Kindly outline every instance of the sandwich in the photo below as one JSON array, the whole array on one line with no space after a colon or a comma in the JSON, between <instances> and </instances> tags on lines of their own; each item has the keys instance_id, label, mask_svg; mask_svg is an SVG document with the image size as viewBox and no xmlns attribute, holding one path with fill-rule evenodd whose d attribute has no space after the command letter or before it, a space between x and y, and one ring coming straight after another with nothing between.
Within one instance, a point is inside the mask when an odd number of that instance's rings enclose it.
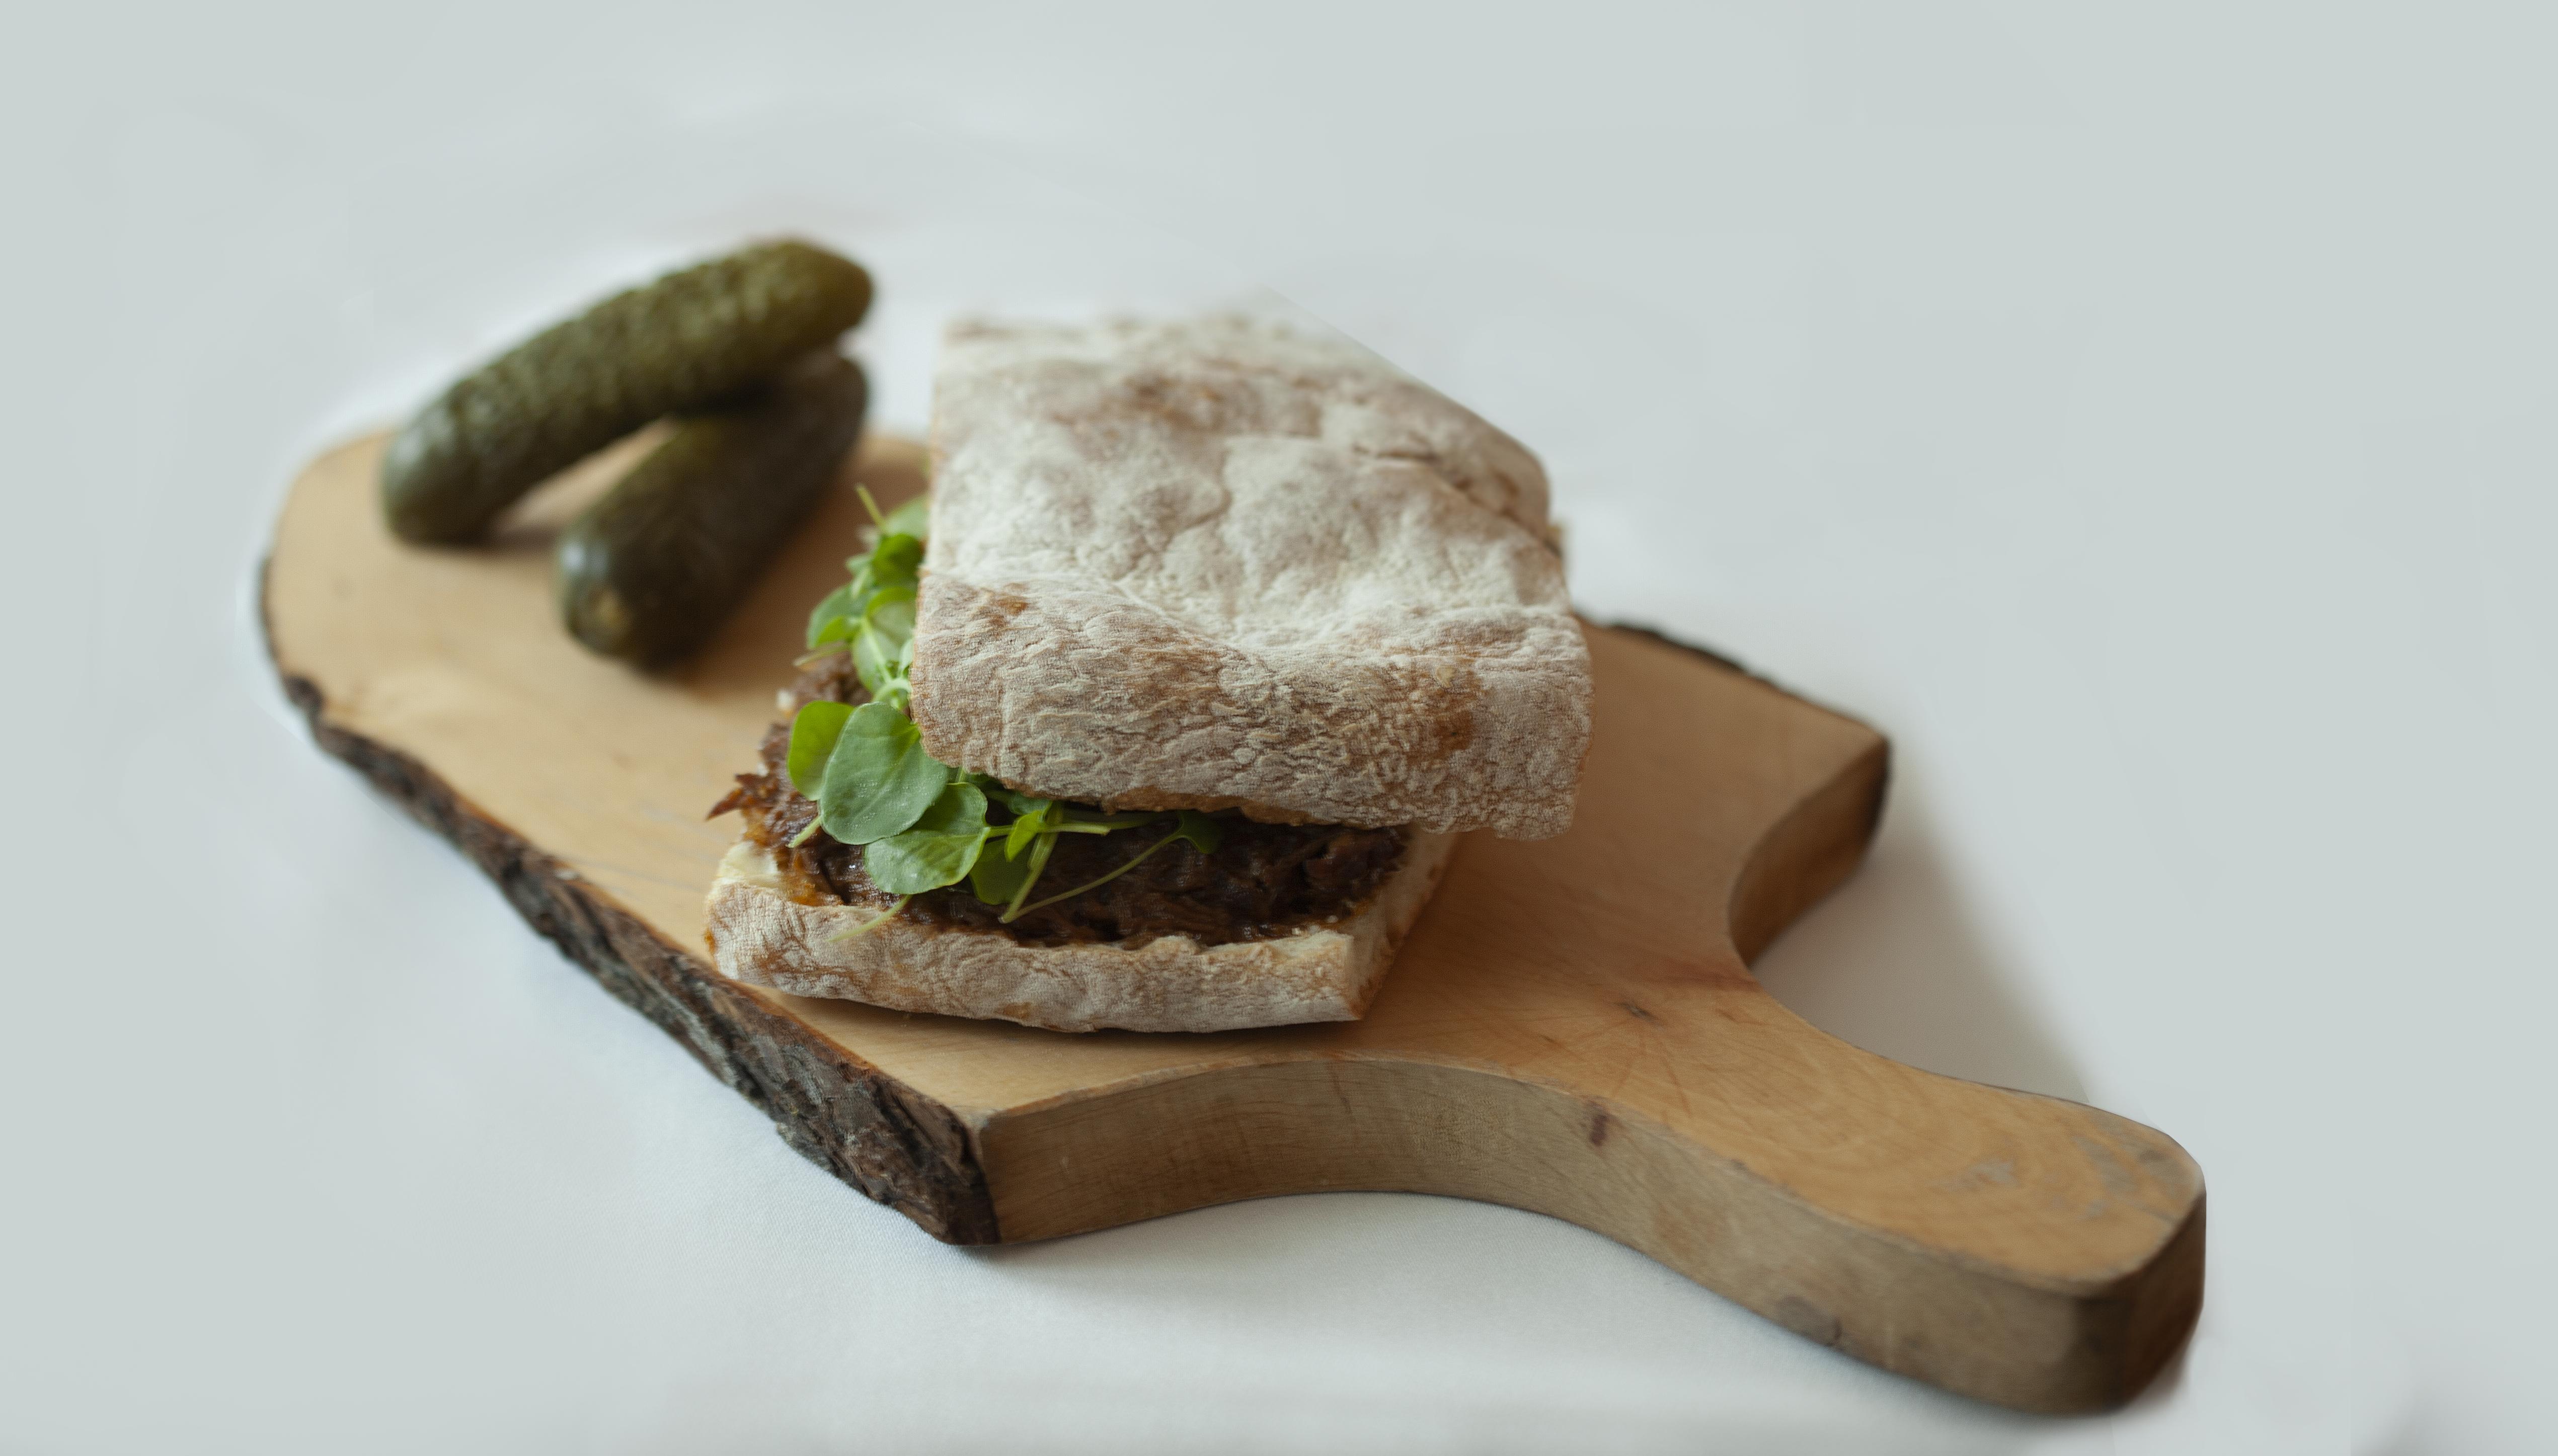
<instances>
[{"instance_id":1,"label":"sandwich","mask_svg":"<svg viewBox=\"0 0 2558 1456\"><path fill-rule=\"evenodd\" d=\"M1254 320L1222 318L1078 326L971 322L950 329L934 384L930 495L877 518L875 543L811 617L808 658L753 772L720 805L745 819L709 894L709 942L724 975L786 993L1067 1030L1204 1031L1360 1017L1466 832L1535 840L1567 829L1589 732L1590 657L1568 601L1543 469L1527 450L1472 413L1355 346Z\"/></svg>"}]
</instances>

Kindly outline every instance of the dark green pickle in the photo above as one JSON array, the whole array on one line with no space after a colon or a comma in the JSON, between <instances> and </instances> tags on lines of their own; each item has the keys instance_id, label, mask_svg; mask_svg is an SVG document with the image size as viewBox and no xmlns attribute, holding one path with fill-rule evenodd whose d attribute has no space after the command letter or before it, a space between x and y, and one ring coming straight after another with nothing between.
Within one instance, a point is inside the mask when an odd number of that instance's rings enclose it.
<instances>
[{"instance_id":1,"label":"dark green pickle","mask_svg":"<svg viewBox=\"0 0 2558 1456\"><path fill-rule=\"evenodd\" d=\"M803 242L784 240L750 247L615 296L525 341L453 385L406 425L387 448L380 478L384 512L393 533L412 542L454 544L480 537L505 508L556 471L661 417L713 407L747 393L803 354L832 343L862 319L872 299L872 280L857 263Z\"/></svg>"},{"instance_id":2,"label":"dark green pickle","mask_svg":"<svg viewBox=\"0 0 2558 1456\"><path fill-rule=\"evenodd\" d=\"M752 399L731 408L678 418L670 437L568 527L556 544L555 583L559 610L570 634L595 651L648 668L668 667L702 646L731 613L836 477L859 434L866 405L866 381L858 366L829 349L800 361Z\"/></svg>"}]
</instances>

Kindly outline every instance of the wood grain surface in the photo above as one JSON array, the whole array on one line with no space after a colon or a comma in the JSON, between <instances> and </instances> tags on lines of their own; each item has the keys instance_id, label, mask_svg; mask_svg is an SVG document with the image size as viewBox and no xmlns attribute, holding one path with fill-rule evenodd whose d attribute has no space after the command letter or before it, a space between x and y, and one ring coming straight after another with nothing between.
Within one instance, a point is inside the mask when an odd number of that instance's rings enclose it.
<instances>
[{"instance_id":1,"label":"wood grain surface","mask_svg":"<svg viewBox=\"0 0 2558 1456\"><path fill-rule=\"evenodd\" d=\"M2043 1412L2102 1409L2135 1394L2182 1342L2201 1306L2203 1203L2200 1169L2163 1133L2083 1105L1934 1076L1863 1051L1812 1028L1759 988L1747 961L1855 867L1880 811L1889 755L1880 734L1700 653L1634 630L1594 627L1595 732L1574 829L1549 842L1470 838L1364 1021L1203 1035L1066 1034L783 995L727 983L708 965L702 897L737 823L702 816L754 757L811 602L837 583L862 519L846 481L700 661L656 679L584 654L556 626L549 598L548 537L645 439L633 441L549 485L486 548L422 551L390 540L374 506L377 437L325 455L297 481L277 529L263 592L270 653L319 741L471 856L537 929L772 1116L790 1145L938 1238L963 1244L1044 1240L1239 1198L1336 1189L1413 1190L1482 1199L1551 1214L1625 1242L1789 1329L1861 1360L1990 1401ZM874 439L855 468L891 504L920 486L916 447Z\"/></svg>"}]
</instances>

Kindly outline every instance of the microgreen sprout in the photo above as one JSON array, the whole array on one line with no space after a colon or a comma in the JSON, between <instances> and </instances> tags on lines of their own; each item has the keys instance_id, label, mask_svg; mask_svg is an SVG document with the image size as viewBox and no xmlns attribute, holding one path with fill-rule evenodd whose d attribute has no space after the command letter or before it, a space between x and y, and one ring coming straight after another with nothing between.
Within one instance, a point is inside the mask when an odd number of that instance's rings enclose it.
<instances>
[{"instance_id":1,"label":"microgreen sprout","mask_svg":"<svg viewBox=\"0 0 2558 1456\"><path fill-rule=\"evenodd\" d=\"M893 918L904 909L912 897L902 895L882 911L858 924L826 938L831 942L841 942L856 939L868 933Z\"/></svg>"},{"instance_id":2,"label":"microgreen sprout","mask_svg":"<svg viewBox=\"0 0 2558 1456\"><path fill-rule=\"evenodd\" d=\"M1181 810L1179 814L1180 824L1173 832L1111 870L1084 884L1028 904L1022 903L1020 896L1028 894L1028 880L1000 920L1010 923L1026 913L1087 892L1133 869L1147 859L1176 841L1188 842L1203 855L1213 853L1222 836L1222 827L1207 815L1194 810Z\"/></svg>"}]
</instances>

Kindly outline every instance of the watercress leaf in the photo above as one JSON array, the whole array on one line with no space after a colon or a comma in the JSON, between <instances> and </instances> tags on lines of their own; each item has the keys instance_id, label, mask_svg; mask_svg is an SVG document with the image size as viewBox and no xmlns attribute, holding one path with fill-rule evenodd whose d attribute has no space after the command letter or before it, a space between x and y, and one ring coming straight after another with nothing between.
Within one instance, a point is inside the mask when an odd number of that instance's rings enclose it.
<instances>
[{"instance_id":1,"label":"watercress leaf","mask_svg":"<svg viewBox=\"0 0 2558 1456\"><path fill-rule=\"evenodd\" d=\"M863 624L889 637L902 647L914 635L917 592L911 587L881 589L874 594L864 609Z\"/></svg>"},{"instance_id":2,"label":"watercress leaf","mask_svg":"<svg viewBox=\"0 0 2558 1456\"><path fill-rule=\"evenodd\" d=\"M875 885L893 894L913 894L954 883L971 874L987 838L984 795L971 785L947 782L912 828L870 843L864 853L864 868Z\"/></svg>"},{"instance_id":3,"label":"watercress leaf","mask_svg":"<svg viewBox=\"0 0 2558 1456\"><path fill-rule=\"evenodd\" d=\"M859 619L848 615L839 615L821 624L813 625L809 638L809 645L812 649L852 640L860 630Z\"/></svg>"},{"instance_id":4,"label":"watercress leaf","mask_svg":"<svg viewBox=\"0 0 2558 1456\"><path fill-rule=\"evenodd\" d=\"M1179 812L1180 825L1173 836L1187 842L1203 856L1212 855L1221 842L1224 829L1216 820L1199 811L1186 809Z\"/></svg>"},{"instance_id":5,"label":"watercress leaf","mask_svg":"<svg viewBox=\"0 0 2558 1456\"><path fill-rule=\"evenodd\" d=\"M1021 813L1008 829L1004 849L1006 859L1017 859L1034 838L1047 828L1054 809L1053 802L1046 800L1031 800L1032 807Z\"/></svg>"},{"instance_id":6,"label":"watercress leaf","mask_svg":"<svg viewBox=\"0 0 2558 1456\"><path fill-rule=\"evenodd\" d=\"M1037 838L1026 860L1027 873L1001 918L1007 922L1018 917L1031 892L1040 881L1058 841L1057 835L1049 834Z\"/></svg>"},{"instance_id":7,"label":"watercress leaf","mask_svg":"<svg viewBox=\"0 0 2558 1456\"><path fill-rule=\"evenodd\" d=\"M949 770L924 752L916 727L895 707L877 701L855 707L846 719L825 767L819 801L826 833L845 845L866 845L910 829L929 809L950 777Z\"/></svg>"},{"instance_id":8,"label":"watercress leaf","mask_svg":"<svg viewBox=\"0 0 2558 1456\"><path fill-rule=\"evenodd\" d=\"M971 888L976 897L987 904L1000 907L1008 906L1028 885L1032 872L1032 861L1026 858L1016 858L1006 854L981 852L970 872Z\"/></svg>"},{"instance_id":9,"label":"watercress leaf","mask_svg":"<svg viewBox=\"0 0 2558 1456\"><path fill-rule=\"evenodd\" d=\"M924 553L924 543L915 536L899 533L884 535L871 555L868 574L873 587L915 587L918 581L920 564Z\"/></svg>"},{"instance_id":10,"label":"watercress leaf","mask_svg":"<svg viewBox=\"0 0 2558 1456\"><path fill-rule=\"evenodd\" d=\"M1038 812L1053 801L1022 792L998 786L989 789L990 794L1001 801L1017 815L1024 815Z\"/></svg>"},{"instance_id":11,"label":"watercress leaf","mask_svg":"<svg viewBox=\"0 0 2558 1456\"><path fill-rule=\"evenodd\" d=\"M876 552L865 552L847 559L845 564L850 580L843 590L847 599L845 613L858 616L862 605L880 585L874 567Z\"/></svg>"},{"instance_id":12,"label":"watercress leaf","mask_svg":"<svg viewBox=\"0 0 2558 1456\"><path fill-rule=\"evenodd\" d=\"M883 588L872 596L855 641L854 658L857 673L876 698L888 682L907 677L915 620L915 591L910 588Z\"/></svg>"},{"instance_id":13,"label":"watercress leaf","mask_svg":"<svg viewBox=\"0 0 2558 1456\"><path fill-rule=\"evenodd\" d=\"M793 786L802 794L815 799L822 786L825 766L854 708L849 705L820 700L804 704L793 718L785 760L786 775Z\"/></svg>"},{"instance_id":14,"label":"watercress leaf","mask_svg":"<svg viewBox=\"0 0 2558 1456\"><path fill-rule=\"evenodd\" d=\"M987 829L986 802L982 792L963 782L954 780L947 783L916 825L915 829L941 835L981 835Z\"/></svg>"},{"instance_id":15,"label":"watercress leaf","mask_svg":"<svg viewBox=\"0 0 2558 1456\"><path fill-rule=\"evenodd\" d=\"M808 619L806 643L808 647L814 648L837 638L819 636L820 632L831 622L851 614L856 610L858 603L849 583L824 597L812 611Z\"/></svg>"},{"instance_id":16,"label":"watercress leaf","mask_svg":"<svg viewBox=\"0 0 2558 1456\"><path fill-rule=\"evenodd\" d=\"M902 684L906 671L906 662L900 646L875 629L865 625L853 637L852 658L857 676L875 700L885 701L892 687Z\"/></svg>"},{"instance_id":17,"label":"watercress leaf","mask_svg":"<svg viewBox=\"0 0 2558 1456\"><path fill-rule=\"evenodd\" d=\"M920 493L889 512L882 523L884 533L908 535L920 541L928 539L929 509L929 496Z\"/></svg>"}]
</instances>

